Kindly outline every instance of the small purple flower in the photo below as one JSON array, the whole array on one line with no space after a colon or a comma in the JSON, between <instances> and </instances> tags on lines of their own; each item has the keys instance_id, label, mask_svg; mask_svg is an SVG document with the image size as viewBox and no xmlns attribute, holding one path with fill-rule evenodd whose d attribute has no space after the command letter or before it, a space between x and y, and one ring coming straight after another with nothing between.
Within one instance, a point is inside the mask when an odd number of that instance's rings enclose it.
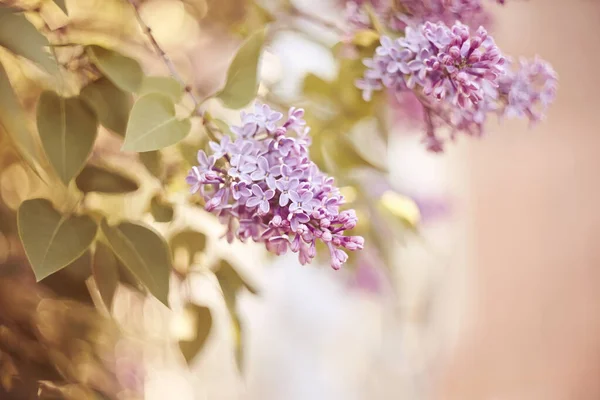
<instances>
[{"instance_id":1,"label":"small purple flower","mask_svg":"<svg viewBox=\"0 0 600 400\"><path fill-rule=\"evenodd\" d=\"M231 158L231 165L238 166L244 163L249 162L255 162L255 155L256 149L254 145L251 140L246 140L238 139L232 144L231 144L230 148L233 154Z\"/></svg>"},{"instance_id":2,"label":"small purple flower","mask_svg":"<svg viewBox=\"0 0 600 400\"><path fill-rule=\"evenodd\" d=\"M189 172L186 178L186 183L191 186L190 189L190 193L196 193L200 190L204 183L202 180L202 175L199 170L198 166L193 166L191 170Z\"/></svg>"},{"instance_id":3,"label":"small purple flower","mask_svg":"<svg viewBox=\"0 0 600 400\"><path fill-rule=\"evenodd\" d=\"M281 173L281 165L277 165L270 167L268 162L266 158L260 155L257 160L257 168L251 175L252 180L257 181L265 180L265 181L270 189L275 189L276 179Z\"/></svg>"},{"instance_id":4,"label":"small purple flower","mask_svg":"<svg viewBox=\"0 0 600 400\"><path fill-rule=\"evenodd\" d=\"M288 121L284 125L286 128L296 132L299 135L304 129L306 122L303 118L304 114L304 110L300 108L291 107L288 113Z\"/></svg>"},{"instance_id":5,"label":"small purple flower","mask_svg":"<svg viewBox=\"0 0 600 400\"><path fill-rule=\"evenodd\" d=\"M309 215L312 211L319 203L318 199L313 198L314 194L310 191L306 191L302 193L299 193L295 191L290 191L289 196L292 202L289 208L291 212L305 212Z\"/></svg>"},{"instance_id":6,"label":"small purple flower","mask_svg":"<svg viewBox=\"0 0 600 400\"><path fill-rule=\"evenodd\" d=\"M216 143L212 141L208 143L210 147L213 151L213 158L218 159L229 152L229 148L231 144L229 137L229 136L224 135L219 143Z\"/></svg>"},{"instance_id":7,"label":"small purple flower","mask_svg":"<svg viewBox=\"0 0 600 400\"><path fill-rule=\"evenodd\" d=\"M256 132L258 128L257 124L253 122L244 123L242 127L235 126L231 126L230 128L233 133L240 138L242 138L247 139L252 137Z\"/></svg>"},{"instance_id":8,"label":"small purple flower","mask_svg":"<svg viewBox=\"0 0 600 400\"><path fill-rule=\"evenodd\" d=\"M247 183L251 183L252 179L250 174L256 170L256 164L248 163L244 163L240 166L236 167L231 167L227 172L230 177L234 178Z\"/></svg>"},{"instance_id":9,"label":"small purple flower","mask_svg":"<svg viewBox=\"0 0 600 400\"><path fill-rule=\"evenodd\" d=\"M259 129L263 129L269 132L273 132L276 128L276 124L283 116L283 114L279 112L273 111L268 105L264 104L260 105L256 103L254 113L242 113L242 119L244 123L255 123Z\"/></svg>"},{"instance_id":10,"label":"small purple flower","mask_svg":"<svg viewBox=\"0 0 600 400\"><path fill-rule=\"evenodd\" d=\"M305 224L309 222L310 221L310 217L304 213L300 212L295 212L297 213L291 213L288 215L288 219L290 223L290 226L293 232L297 232L303 224Z\"/></svg>"},{"instance_id":11,"label":"small purple flower","mask_svg":"<svg viewBox=\"0 0 600 400\"><path fill-rule=\"evenodd\" d=\"M260 211L265 214L269 212L270 207L269 200L273 198L275 193L274 190L270 189L264 192L258 185L254 184L252 187L253 196L248 199L246 203L247 207L254 207L259 206Z\"/></svg>"},{"instance_id":12,"label":"small purple flower","mask_svg":"<svg viewBox=\"0 0 600 400\"><path fill-rule=\"evenodd\" d=\"M247 182L243 181L242 181L232 185L232 196L236 201L240 201L240 203L244 203L246 198L251 197L252 193L248 186Z\"/></svg>"},{"instance_id":13,"label":"small purple flower","mask_svg":"<svg viewBox=\"0 0 600 400\"><path fill-rule=\"evenodd\" d=\"M279 204L282 207L286 206L289 202L290 192L294 191L298 188L299 184L299 180L296 178L292 178L291 180L287 180L281 179L276 182L276 188L280 191Z\"/></svg>"},{"instance_id":14,"label":"small purple flower","mask_svg":"<svg viewBox=\"0 0 600 400\"><path fill-rule=\"evenodd\" d=\"M209 158L204 151L200 150L197 154L197 161L198 161L201 172L205 172L206 170L210 170L215 165L215 161L216 161L215 157L211 155Z\"/></svg>"}]
</instances>

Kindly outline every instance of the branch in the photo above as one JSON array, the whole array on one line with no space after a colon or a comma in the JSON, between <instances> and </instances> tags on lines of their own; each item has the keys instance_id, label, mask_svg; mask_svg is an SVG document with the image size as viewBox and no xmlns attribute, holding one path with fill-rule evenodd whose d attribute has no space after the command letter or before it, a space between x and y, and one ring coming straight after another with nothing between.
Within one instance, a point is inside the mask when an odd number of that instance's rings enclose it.
<instances>
[{"instance_id":1,"label":"branch","mask_svg":"<svg viewBox=\"0 0 600 400\"><path fill-rule=\"evenodd\" d=\"M193 102L194 106L194 113L196 113L200 116L203 116L199 109L202 102L198 100L192 91L192 87L185 82L178 72L174 64L170 58L160 46L154 37L151 29L143 20L139 12L139 6L135 0L128 0L128 1L134 10L137 21L147 37L157 55L161 58L168 69L170 74L181 86L185 88L185 91Z\"/></svg>"}]
</instances>

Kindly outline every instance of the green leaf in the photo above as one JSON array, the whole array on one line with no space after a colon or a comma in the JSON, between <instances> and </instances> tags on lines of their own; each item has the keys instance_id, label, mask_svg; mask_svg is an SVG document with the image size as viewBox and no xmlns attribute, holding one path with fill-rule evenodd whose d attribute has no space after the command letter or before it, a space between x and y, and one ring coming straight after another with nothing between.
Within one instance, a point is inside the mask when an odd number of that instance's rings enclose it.
<instances>
[{"instance_id":1,"label":"green leaf","mask_svg":"<svg viewBox=\"0 0 600 400\"><path fill-rule=\"evenodd\" d=\"M229 125L224 121L220 119L213 119L212 122L220 129L222 133L226 135L230 135L231 133Z\"/></svg>"},{"instance_id":2,"label":"green leaf","mask_svg":"<svg viewBox=\"0 0 600 400\"><path fill-rule=\"evenodd\" d=\"M229 67L227 74L227 79L224 88L218 93L217 97L222 100L225 106L234 109L242 108L252 101L256 96L258 89L258 66L262 49L265 39L265 30L263 29L251 35L242 45L238 51Z\"/></svg>"},{"instance_id":3,"label":"green leaf","mask_svg":"<svg viewBox=\"0 0 600 400\"><path fill-rule=\"evenodd\" d=\"M206 235L200 232L189 230L184 230L177 233L171 238L169 242L173 259L175 256L176 249L183 248L187 250L188 260L188 266L192 264L196 255L204 251L206 247Z\"/></svg>"},{"instance_id":4,"label":"green leaf","mask_svg":"<svg viewBox=\"0 0 600 400\"><path fill-rule=\"evenodd\" d=\"M102 230L114 252L127 268L159 301L168 306L169 280L172 264L171 258L166 244L163 238L151 228L141 224L130 222L124 222L116 226L109 226L104 219L101 224Z\"/></svg>"},{"instance_id":5,"label":"green leaf","mask_svg":"<svg viewBox=\"0 0 600 400\"><path fill-rule=\"evenodd\" d=\"M322 97L328 99L336 95L332 89L332 83L325 80L314 74L310 73L305 76L303 83L303 92L305 96L310 97Z\"/></svg>"},{"instance_id":6,"label":"green leaf","mask_svg":"<svg viewBox=\"0 0 600 400\"><path fill-rule=\"evenodd\" d=\"M96 192L113 194L122 193L129 193L138 190L139 186L136 182L115 172L95 166L87 165L76 178L76 186L84 193Z\"/></svg>"},{"instance_id":7,"label":"green leaf","mask_svg":"<svg viewBox=\"0 0 600 400\"><path fill-rule=\"evenodd\" d=\"M247 284L227 261L221 259L219 268L215 274L223 293L226 305L230 315L234 337L234 349L236 364L239 370L243 372L243 343L243 330L240 317L236 308L236 302L239 291L245 286L250 291L256 295L257 290Z\"/></svg>"},{"instance_id":8,"label":"green leaf","mask_svg":"<svg viewBox=\"0 0 600 400\"><path fill-rule=\"evenodd\" d=\"M66 14L68 14L68 11L66 5L66 0L53 0L56 5Z\"/></svg>"},{"instance_id":9,"label":"green leaf","mask_svg":"<svg viewBox=\"0 0 600 400\"><path fill-rule=\"evenodd\" d=\"M37 124L42 144L50 162L62 181L66 184L81 171L92 150L97 134L97 120L94 114L80 98L64 98L51 91L46 91L41 94L37 108Z\"/></svg>"},{"instance_id":10,"label":"green leaf","mask_svg":"<svg viewBox=\"0 0 600 400\"><path fill-rule=\"evenodd\" d=\"M130 112L133 104L131 94L127 93L116 86L108 79L104 77L86 86L81 92L80 97L93 109L97 116L100 123L106 128L116 133L121 136L125 135Z\"/></svg>"},{"instance_id":11,"label":"green leaf","mask_svg":"<svg viewBox=\"0 0 600 400\"><path fill-rule=\"evenodd\" d=\"M32 170L37 173L36 165L39 165L36 148L36 144L30 132L27 128L25 122L27 118L13 90L6 72L0 63L0 125L7 133L20 155Z\"/></svg>"},{"instance_id":12,"label":"green leaf","mask_svg":"<svg viewBox=\"0 0 600 400\"><path fill-rule=\"evenodd\" d=\"M138 94L141 96L151 93L160 93L170 98L174 102L179 102L183 96L184 92L184 89L178 81L171 77L153 76L145 76Z\"/></svg>"},{"instance_id":13,"label":"green leaf","mask_svg":"<svg viewBox=\"0 0 600 400\"><path fill-rule=\"evenodd\" d=\"M54 74L58 73L58 65L56 61L44 48L49 45L48 40L20 13L14 13L4 8L0 14L0 45L15 54L28 59L40 65L49 73Z\"/></svg>"},{"instance_id":14,"label":"green leaf","mask_svg":"<svg viewBox=\"0 0 600 400\"><path fill-rule=\"evenodd\" d=\"M160 151L151 151L147 152L139 153L140 160L144 165L149 172L154 176L159 179L161 179L163 170L162 165L162 157Z\"/></svg>"},{"instance_id":15,"label":"green leaf","mask_svg":"<svg viewBox=\"0 0 600 400\"><path fill-rule=\"evenodd\" d=\"M89 46L87 50L90 57L94 63L106 77L112 81L116 86L125 91L132 92L137 92L142 84L144 75L141 67L137 61L114 51L97 46Z\"/></svg>"},{"instance_id":16,"label":"green leaf","mask_svg":"<svg viewBox=\"0 0 600 400\"><path fill-rule=\"evenodd\" d=\"M253 294L257 294L258 290L248 280L243 278L234 268L230 263L221 259L218 269L215 274L224 293L226 301L230 301L234 299L242 288L245 287Z\"/></svg>"},{"instance_id":17,"label":"green leaf","mask_svg":"<svg viewBox=\"0 0 600 400\"><path fill-rule=\"evenodd\" d=\"M174 211L172 205L165 201L159 196L154 196L151 200L150 207L150 211L153 217L156 222L168 222L173 219Z\"/></svg>"},{"instance_id":18,"label":"green leaf","mask_svg":"<svg viewBox=\"0 0 600 400\"><path fill-rule=\"evenodd\" d=\"M122 150L142 152L157 150L175 144L189 134L192 125L188 119L180 120L176 118L174 104L169 98L164 95L156 93L152 93L139 98L133 107L130 117Z\"/></svg>"},{"instance_id":19,"label":"green leaf","mask_svg":"<svg viewBox=\"0 0 600 400\"><path fill-rule=\"evenodd\" d=\"M62 297L67 297L74 300L92 305L93 301L90 295L90 292L86 282L91 275L91 270L92 260L91 253L88 248L81 256L71 263L63 268L42 280L43 285L47 287Z\"/></svg>"},{"instance_id":20,"label":"green leaf","mask_svg":"<svg viewBox=\"0 0 600 400\"><path fill-rule=\"evenodd\" d=\"M212 315L210 309L204 306L200 306L189 302L185 307L184 312L186 317L190 320L194 327L195 337L190 340L183 340L179 341L179 347L184 356L186 361L189 365L203 348L210 333L212 326Z\"/></svg>"},{"instance_id":21,"label":"green leaf","mask_svg":"<svg viewBox=\"0 0 600 400\"><path fill-rule=\"evenodd\" d=\"M95 282L102 298L108 309L111 309L112 303L119 279L118 262L113 252L108 246L101 242L97 242L92 265L92 270Z\"/></svg>"},{"instance_id":22,"label":"green leaf","mask_svg":"<svg viewBox=\"0 0 600 400\"><path fill-rule=\"evenodd\" d=\"M38 281L61 269L81 256L88 248L96 235L97 227L96 223L87 216L62 216L56 211L48 200L44 199L25 200L18 209L18 222L19 234L28 259L31 264Z\"/></svg>"}]
</instances>

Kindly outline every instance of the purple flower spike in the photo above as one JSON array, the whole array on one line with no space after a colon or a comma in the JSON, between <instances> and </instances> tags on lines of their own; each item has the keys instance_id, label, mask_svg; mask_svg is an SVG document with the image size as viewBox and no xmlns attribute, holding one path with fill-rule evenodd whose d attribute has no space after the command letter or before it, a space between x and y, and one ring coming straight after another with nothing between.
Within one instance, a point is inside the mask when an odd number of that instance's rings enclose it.
<instances>
[{"instance_id":1,"label":"purple flower spike","mask_svg":"<svg viewBox=\"0 0 600 400\"><path fill-rule=\"evenodd\" d=\"M513 71L493 39L482 26L475 30L457 21L450 27L445 24L446 19L438 13L464 13L479 12L482 0L434 0L426 2L413 0L406 0L401 3L412 19L427 15L439 17L418 25L401 27L405 36L396 40L383 36L372 58L363 60L367 68L363 77L354 83L363 93L363 97L367 102L371 99L374 91L384 89L392 92L397 100L411 91L422 107L426 135L423 141L430 152L442 152L445 140L438 136L438 128L450 127L450 139L454 139L457 132L462 132L472 136L480 136L488 115L527 118L532 122L539 121L554 98L557 86L557 76L550 65L541 60L522 61L519 68Z\"/></svg>"},{"instance_id":2,"label":"purple flower spike","mask_svg":"<svg viewBox=\"0 0 600 400\"><path fill-rule=\"evenodd\" d=\"M218 142L212 142L208 145L214 154L209 156L202 151L198 153L199 165L192 168L186 179L192 193L199 193L206 202L205 209L217 215L219 220L227 229L224 236L229 241L236 237L243 242L249 238L257 242L262 242L269 251L279 255L291 250L296 253L301 264L309 263L316 255L316 241L320 240L331 246L332 266L339 268L346 259L342 248L352 251L361 249L364 241L361 237L344 236L344 231L357 225L356 214L350 210L338 212L343 199L331 178L322 173L309 157L310 138L303 118L304 110L293 108L289 110L287 119L281 126L276 125L283 116L266 106L257 105L254 113L242 113L242 128L231 127L237 138L233 143L225 136ZM215 160L219 158L219 168L215 167Z\"/></svg>"}]
</instances>

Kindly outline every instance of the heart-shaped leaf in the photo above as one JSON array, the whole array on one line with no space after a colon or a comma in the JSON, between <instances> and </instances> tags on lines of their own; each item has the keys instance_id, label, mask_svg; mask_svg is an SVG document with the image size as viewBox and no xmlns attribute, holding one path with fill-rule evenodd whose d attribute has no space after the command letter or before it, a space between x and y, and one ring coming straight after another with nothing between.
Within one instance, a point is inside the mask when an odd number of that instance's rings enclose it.
<instances>
[{"instance_id":1,"label":"heart-shaped leaf","mask_svg":"<svg viewBox=\"0 0 600 400\"><path fill-rule=\"evenodd\" d=\"M23 122L26 120L26 116L13 90L6 72L0 63L0 125L7 133L20 155L32 170L37 172L36 165L39 164L35 143L32 135Z\"/></svg>"},{"instance_id":2,"label":"heart-shaped leaf","mask_svg":"<svg viewBox=\"0 0 600 400\"><path fill-rule=\"evenodd\" d=\"M132 92L137 92L142 83L144 74L141 67L137 61L114 51L103 48L99 46L88 46L87 51L94 63L106 77L112 81L116 86L125 91Z\"/></svg>"},{"instance_id":3,"label":"heart-shaped leaf","mask_svg":"<svg viewBox=\"0 0 600 400\"><path fill-rule=\"evenodd\" d=\"M179 340L179 346L187 363L191 364L194 359L204 346L212 328L212 315L210 310L208 307L196 305L197 304L187 303L184 309L184 318L186 318L186 323L193 325L194 337L187 340Z\"/></svg>"},{"instance_id":4,"label":"heart-shaped leaf","mask_svg":"<svg viewBox=\"0 0 600 400\"><path fill-rule=\"evenodd\" d=\"M217 97L222 100L225 106L234 109L238 109L243 107L250 103L256 96L258 89L258 69L261 52L265 39L265 30L263 29L252 34L243 44L238 51L229 67L227 74L227 79L224 88L218 93Z\"/></svg>"},{"instance_id":5,"label":"heart-shaped leaf","mask_svg":"<svg viewBox=\"0 0 600 400\"><path fill-rule=\"evenodd\" d=\"M42 283L47 287L56 293L60 293L61 297L67 297L83 303L93 304L86 281L90 277L92 261L91 253L88 248L79 258L58 271L43 279Z\"/></svg>"},{"instance_id":6,"label":"heart-shaped leaf","mask_svg":"<svg viewBox=\"0 0 600 400\"><path fill-rule=\"evenodd\" d=\"M175 102L180 101L184 93L184 89L178 81L171 77L153 76L145 76L138 94L141 96L151 93L159 93L165 95Z\"/></svg>"},{"instance_id":7,"label":"heart-shaped leaf","mask_svg":"<svg viewBox=\"0 0 600 400\"><path fill-rule=\"evenodd\" d=\"M138 190L139 186L136 182L115 172L98 167L88 165L81 172L76 179L76 186L84 193L95 192L112 194L133 192Z\"/></svg>"},{"instance_id":8,"label":"heart-shaped leaf","mask_svg":"<svg viewBox=\"0 0 600 400\"><path fill-rule=\"evenodd\" d=\"M148 290L160 301L168 307L169 280L172 263L167 245L162 237L152 229L144 225L131 222L124 222L116 226L109 226L104 219L100 225L113 251L131 273L148 288Z\"/></svg>"},{"instance_id":9,"label":"heart-shaped leaf","mask_svg":"<svg viewBox=\"0 0 600 400\"><path fill-rule=\"evenodd\" d=\"M92 219L86 216L64 216L59 214L48 200L44 199L25 200L18 209L18 222L19 234L28 259L31 264L36 277L38 281L59 270L72 262L82 255L88 248L96 235L97 225Z\"/></svg>"},{"instance_id":10,"label":"heart-shaped leaf","mask_svg":"<svg viewBox=\"0 0 600 400\"><path fill-rule=\"evenodd\" d=\"M174 144L187 136L191 129L191 124L188 119L180 120L176 117L174 104L169 98L162 94L155 93L151 93L141 97L134 105L130 117L122 150L142 152L157 150Z\"/></svg>"},{"instance_id":11,"label":"heart-shaped leaf","mask_svg":"<svg viewBox=\"0 0 600 400\"><path fill-rule=\"evenodd\" d=\"M118 262L110 247L99 241L96 245L96 249L94 255L92 267L93 276L101 296L108 309L110 310L119 279Z\"/></svg>"},{"instance_id":12,"label":"heart-shaped leaf","mask_svg":"<svg viewBox=\"0 0 600 400\"><path fill-rule=\"evenodd\" d=\"M160 151L151 151L147 152L139 153L140 160L151 174L157 178L161 180L163 173L162 157Z\"/></svg>"},{"instance_id":13,"label":"heart-shaped leaf","mask_svg":"<svg viewBox=\"0 0 600 400\"><path fill-rule=\"evenodd\" d=\"M37 110L37 124L42 144L50 162L62 181L66 184L81 171L92 150L97 134L97 121L96 117L89 107L79 98L64 98L51 91L44 91L40 97Z\"/></svg>"},{"instance_id":14,"label":"heart-shaped leaf","mask_svg":"<svg viewBox=\"0 0 600 400\"><path fill-rule=\"evenodd\" d=\"M45 49L49 44L47 38L40 33L21 13L16 13L11 9L0 7L0 45L15 54L26 58L40 65L49 73L54 74L58 73L58 65L56 61Z\"/></svg>"},{"instance_id":15,"label":"heart-shaped leaf","mask_svg":"<svg viewBox=\"0 0 600 400\"><path fill-rule=\"evenodd\" d=\"M100 123L106 128L116 133L121 136L125 135L128 120L133 103L131 94L122 90L116 86L108 78L101 78L85 87L81 92L80 97L88 103L95 112Z\"/></svg>"}]
</instances>

